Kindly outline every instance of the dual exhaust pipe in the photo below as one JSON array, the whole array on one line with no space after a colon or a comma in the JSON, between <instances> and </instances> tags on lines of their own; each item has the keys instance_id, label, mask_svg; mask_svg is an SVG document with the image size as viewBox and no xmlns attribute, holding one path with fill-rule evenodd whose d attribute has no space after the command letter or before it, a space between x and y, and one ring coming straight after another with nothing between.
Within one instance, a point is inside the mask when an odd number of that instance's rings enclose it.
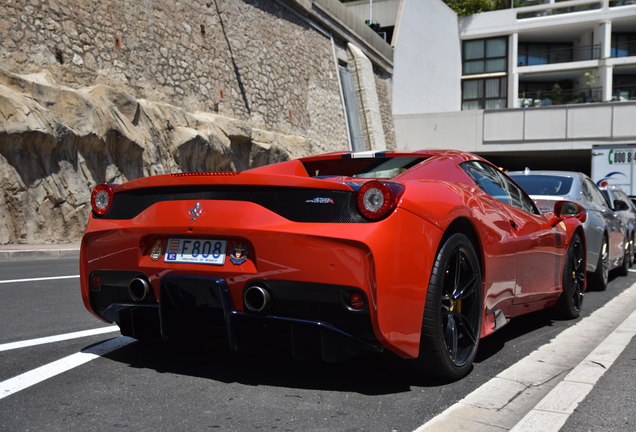
<instances>
[{"instance_id":1,"label":"dual exhaust pipe","mask_svg":"<svg viewBox=\"0 0 636 432\"><path fill-rule=\"evenodd\" d=\"M128 292L129 296L133 301L137 302L141 302L145 300L150 292L151 287L148 281L142 278L138 277L131 280L128 287Z\"/></svg>"},{"instance_id":2,"label":"dual exhaust pipe","mask_svg":"<svg viewBox=\"0 0 636 432\"><path fill-rule=\"evenodd\" d=\"M261 283L256 283L247 287L244 292L244 304L246 309L251 312L257 313L261 313L269 309L272 303L272 299L267 286ZM128 293L130 298L136 302L143 302L149 295L151 288L150 284L145 278L138 277L131 280L128 287Z\"/></svg>"},{"instance_id":3,"label":"dual exhaust pipe","mask_svg":"<svg viewBox=\"0 0 636 432\"><path fill-rule=\"evenodd\" d=\"M272 299L267 286L261 283L254 283L246 288L243 296L245 308L250 312L259 313L266 311L271 307Z\"/></svg>"}]
</instances>

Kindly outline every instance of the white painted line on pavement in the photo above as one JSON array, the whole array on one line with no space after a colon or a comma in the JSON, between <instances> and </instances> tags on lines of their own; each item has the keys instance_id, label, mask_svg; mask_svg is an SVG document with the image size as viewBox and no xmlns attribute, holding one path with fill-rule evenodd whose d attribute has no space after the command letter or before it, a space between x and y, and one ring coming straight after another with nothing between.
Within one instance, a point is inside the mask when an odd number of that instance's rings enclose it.
<instances>
[{"instance_id":1,"label":"white painted line on pavement","mask_svg":"<svg viewBox=\"0 0 636 432\"><path fill-rule=\"evenodd\" d=\"M32 386L55 376L63 373L97 358L105 355L135 341L135 339L127 337L121 336L93 346L87 349L61 359L24 373L13 378L0 382L0 399L4 398Z\"/></svg>"},{"instance_id":2,"label":"white painted line on pavement","mask_svg":"<svg viewBox=\"0 0 636 432\"><path fill-rule=\"evenodd\" d=\"M56 280L65 279L78 278L81 276L77 275L69 275L67 276L46 277L36 278L17 279L9 280L0 280L0 284L13 283L30 282L35 281Z\"/></svg>"},{"instance_id":3,"label":"white painted line on pavement","mask_svg":"<svg viewBox=\"0 0 636 432\"><path fill-rule=\"evenodd\" d=\"M81 247L64 247L50 248L24 249L20 248L14 249L1 249L0 252L7 253L33 252L54 252L75 251L79 251Z\"/></svg>"},{"instance_id":4,"label":"white painted line on pavement","mask_svg":"<svg viewBox=\"0 0 636 432\"><path fill-rule=\"evenodd\" d=\"M529 412L523 418L510 432L558 432L579 404L590 392L601 377L611 366L636 334L636 311L634 311L623 323L600 344L547 395Z\"/></svg>"},{"instance_id":5,"label":"white painted line on pavement","mask_svg":"<svg viewBox=\"0 0 636 432\"><path fill-rule=\"evenodd\" d=\"M39 338L33 339L2 344L0 344L0 352L15 349L50 343L79 338L118 331L120 327L116 326L111 326L63 334Z\"/></svg>"},{"instance_id":6,"label":"white painted line on pavement","mask_svg":"<svg viewBox=\"0 0 636 432\"><path fill-rule=\"evenodd\" d=\"M592 357L599 352L594 349L607 340L613 340L615 333L624 333L623 323L627 326L635 324L630 322L636 309L636 283L611 300L604 306L565 330L551 340L468 395L464 398L418 428L414 432L457 432L469 430L478 430L482 432L496 432L509 431L519 423L525 415L535 408L547 408L539 403L566 377L580 376L582 370L576 366L589 365L587 359L599 363L598 359ZM521 430L548 431L553 430L547 424ZM574 394L574 401L583 399L578 388L579 393ZM621 339L625 346L629 343L629 339L623 335ZM601 361L604 365L609 360L605 359ZM591 388L593 384L585 383Z\"/></svg>"}]
</instances>

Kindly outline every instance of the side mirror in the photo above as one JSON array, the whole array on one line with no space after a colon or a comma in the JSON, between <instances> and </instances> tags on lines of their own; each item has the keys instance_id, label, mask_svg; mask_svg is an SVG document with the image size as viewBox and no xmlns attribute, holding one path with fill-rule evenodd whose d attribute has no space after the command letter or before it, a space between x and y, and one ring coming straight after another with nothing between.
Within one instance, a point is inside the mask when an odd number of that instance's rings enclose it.
<instances>
[{"instance_id":1,"label":"side mirror","mask_svg":"<svg viewBox=\"0 0 636 432\"><path fill-rule=\"evenodd\" d=\"M624 201L619 199L615 199L617 200L614 200L614 210L617 211L624 211L629 209L629 208L628 204Z\"/></svg>"},{"instance_id":2,"label":"side mirror","mask_svg":"<svg viewBox=\"0 0 636 432\"><path fill-rule=\"evenodd\" d=\"M585 222L587 216L586 211L580 204L570 201L556 201L554 208L554 216L551 222L554 225L559 222L565 219L571 218L575 218L581 221L581 222Z\"/></svg>"}]
</instances>

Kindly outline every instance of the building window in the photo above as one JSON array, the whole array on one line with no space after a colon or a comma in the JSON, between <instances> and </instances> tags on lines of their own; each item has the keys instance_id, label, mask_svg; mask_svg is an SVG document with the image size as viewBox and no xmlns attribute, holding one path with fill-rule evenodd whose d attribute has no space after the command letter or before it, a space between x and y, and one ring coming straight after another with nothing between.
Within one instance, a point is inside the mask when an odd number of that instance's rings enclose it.
<instances>
[{"instance_id":1,"label":"building window","mask_svg":"<svg viewBox=\"0 0 636 432\"><path fill-rule=\"evenodd\" d=\"M636 56L636 34L631 34L628 33L624 34L612 34L611 52L610 57L617 57Z\"/></svg>"},{"instance_id":2,"label":"building window","mask_svg":"<svg viewBox=\"0 0 636 432\"><path fill-rule=\"evenodd\" d=\"M508 42L506 37L498 38L474 40L464 41L462 54L463 75L490 73L507 71L507 62Z\"/></svg>"},{"instance_id":3,"label":"building window","mask_svg":"<svg viewBox=\"0 0 636 432\"><path fill-rule=\"evenodd\" d=\"M614 75L613 80L613 100L618 101L627 101L629 100L636 101L636 75Z\"/></svg>"},{"instance_id":4,"label":"building window","mask_svg":"<svg viewBox=\"0 0 636 432\"><path fill-rule=\"evenodd\" d=\"M479 109L504 109L507 105L507 77L494 77L492 78L462 80L462 110Z\"/></svg>"},{"instance_id":5,"label":"building window","mask_svg":"<svg viewBox=\"0 0 636 432\"><path fill-rule=\"evenodd\" d=\"M576 102L575 98L579 98L579 93L573 90L573 80L551 81L525 81L519 80L518 95L520 107L556 105Z\"/></svg>"},{"instance_id":6,"label":"building window","mask_svg":"<svg viewBox=\"0 0 636 432\"><path fill-rule=\"evenodd\" d=\"M518 49L518 66L527 66L547 64L567 62L573 61L573 50L571 44L563 43L520 43Z\"/></svg>"}]
</instances>

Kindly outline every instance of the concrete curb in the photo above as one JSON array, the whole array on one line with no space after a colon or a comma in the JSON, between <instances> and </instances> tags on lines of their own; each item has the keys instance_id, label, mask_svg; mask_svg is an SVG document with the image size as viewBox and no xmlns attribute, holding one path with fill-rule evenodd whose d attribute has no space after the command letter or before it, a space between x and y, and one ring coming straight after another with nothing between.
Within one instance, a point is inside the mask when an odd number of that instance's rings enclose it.
<instances>
[{"instance_id":1,"label":"concrete curb","mask_svg":"<svg viewBox=\"0 0 636 432\"><path fill-rule=\"evenodd\" d=\"M591 377L601 371L605 372L629 342L634 332L634 322L636 318L636 284L634 284L601 307L557 335L548 343L541 346L414 431L417 432L462 432L468 430L478 430L482 432L525 431L557 432L578 404L593 387L590 383ZM615 345L616 336L621 338L620 351L604 354L610 345ZM558 399L566 393L568 398Z\"/></svg>"},{"instance_id":2,"label":"concrete curb","mask_svg":"<svg viewBox=\"0 0 636 432\"><path fill-rule=\"evenodd\" d=\"M628 345L636 334L636 310L629 317L600 344L560 382L530 411L512 428L509 432L531 432L536 431L557 432L561 429L577 407L593 389L595 385L601 377L610 367Z\"/></svg>"},{"instance_id":3,"label":"concrete curb","mask_svg":"<svg viewBox=\"0 0 636 432\"><path fill-rule=\"evenodd\" d=\"M0 246L0 262L35 260L48 259L71 258L79 258L79 244L65 244L63 245L4 245Z\"/></svg>"}]
</instances>

